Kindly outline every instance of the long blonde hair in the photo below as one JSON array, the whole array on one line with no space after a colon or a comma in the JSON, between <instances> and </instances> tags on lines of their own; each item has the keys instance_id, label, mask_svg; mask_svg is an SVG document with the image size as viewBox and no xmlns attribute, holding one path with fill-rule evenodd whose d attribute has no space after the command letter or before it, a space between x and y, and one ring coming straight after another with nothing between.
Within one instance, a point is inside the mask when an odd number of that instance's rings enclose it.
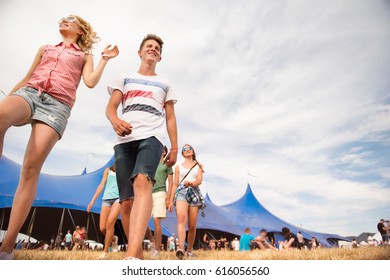
<instances>
[{"instance_id":1,"label":"long blonde hair","mask_svg":"<svg viewBox=\"0 0 390 280\"><path fill-rule=\"evenodd\" d=\"M69 15L76 17L78 22L77 23L79 27L82 31L83 33L78 39L77 43L82 50L86 53L91 54L91 51L93 47L93 44L97 43L100 39L101 38L97 36L97 34L89 23L79 16L75 15Z\"/></svg>"}]
</instances>

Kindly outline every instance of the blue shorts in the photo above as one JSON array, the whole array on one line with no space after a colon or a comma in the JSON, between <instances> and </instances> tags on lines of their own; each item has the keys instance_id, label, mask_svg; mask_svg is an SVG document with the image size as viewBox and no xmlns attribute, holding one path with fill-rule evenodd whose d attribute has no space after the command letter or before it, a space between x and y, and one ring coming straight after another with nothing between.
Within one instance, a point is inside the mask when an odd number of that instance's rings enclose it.
<instances>
[{"instance_id":1,"label":"blue shorts","mask_svg":"<svg viewBox=\"0 0 390 280\"><path fill-rule=\"evenodd\" d=\"M52 128L58 133L61 139L64 132L69 118L71 114L71 109L66 104L62 103L47 93L42 93L38 96L38 90L30 87L23 87L11 95L23 97L30 106L31 110L31 114L30 123L34 120L43 122Z\"/></svg>"},{"instance_id":2,"label":"blue shorts","mask_svg":"<svg viewBox=\"0 0 390 280\"><path fill-rule=\"evenodd\" d=\"M116 198L112 199L103 199L102 202L102 207L111 207L114 203L119 202L119 198Z\"/></svg>"},{"instance_id":3,"label":"blue shorts","mask_svg":"<svg viewBox=\"0 0 390 280\"><path fill-rule=\"evenodd\" d=\"M147 176L149 180L154 181L155 174L161 157L163 147L160 141L153 137L150 138L119 144L114 147L115 155L115 161L117 181L118 185L120 202L130 199L134 197L133 180L139 174L143 174Z\"/></svg>"}]
</instances>

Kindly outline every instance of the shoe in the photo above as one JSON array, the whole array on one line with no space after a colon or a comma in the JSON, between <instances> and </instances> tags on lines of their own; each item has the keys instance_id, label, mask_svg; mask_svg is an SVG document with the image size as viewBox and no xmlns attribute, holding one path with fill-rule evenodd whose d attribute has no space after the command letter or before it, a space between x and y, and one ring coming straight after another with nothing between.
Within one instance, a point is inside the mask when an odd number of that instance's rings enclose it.
<instances>
[{"instance_id":1,"label":"shoe","mask_svg":"<svg viewBox=\"0 0 390 280\"><path fill-rule=\"evenodd\" d=\"M127 256L129 257L126 257L122 260L141 260L135 257Z\"/></svg>"},{"instance_id":2,"label":"shoe","mask_svg":"<svg viewBox=\"0 0 390 280\"><path fill-rule=\"evenodd\" d=\"M196 257L193 253L192 251L188 252L187 251L187 256L188 258L192 258Z\"/></svg>"},{"instance_id":3,"label":"shoe","mask_svg":"<svg viewBox=\"0 0 390 280\"><path fill-rule=\"evenodd\" d=\"M14 260L14 252L8 253L4 252L0 252L0 260Z\"/></svg>"},{"instance_id":4,"label":"shoe","mask_svg":"<svg viewBox=\"0 0 390 280\"><path fill-rule=\"evenodd\" d=\"M178 249L176 252L176 257L181 260L185 259L184 258L184 253L182 249Z\"/></svg>"},{"instance_id":5,"label":"shoe","mask_svg":"<svg viewBox=\"0 0 390 280\"><path fill-rule=\"evenodd\" d=\"M156 259L154 260L160 259L159 251L155 250L151 252L151 259Z\"/></svg>"},{"instance_id":6,"label":"shoe","mask_svg":"<svg viewBox=\"0 0 390 280\"><path fill-rule=\"evenodd\" d=\"M104 252L100 254L99 253L99 258L100 260L104 260L108 258L108 253Z\"/></svg>"}]
</instances>

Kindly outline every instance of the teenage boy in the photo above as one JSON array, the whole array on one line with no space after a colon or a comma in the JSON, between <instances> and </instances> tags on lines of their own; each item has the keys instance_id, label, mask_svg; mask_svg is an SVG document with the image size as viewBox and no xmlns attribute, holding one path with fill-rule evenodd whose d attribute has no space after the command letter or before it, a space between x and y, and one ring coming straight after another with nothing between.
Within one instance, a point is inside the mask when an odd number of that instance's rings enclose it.
<instances>
[{"instance_id":1,"label":"teenage boy","mask_svg":"<svg viewBox=\"0 0 390 280\"><path fill-rule=\"evenodd\" d=\"M138 53L141 63L138 72L123 75L107 87L111 96L107 105L106 114L117 135L117 139L114 147L115 155L116 170L121 206L122 221L126 235L130 237L125 259L143 259L142 244L152 210L152 188L155 181L154 177L162 154L165 131L165 124L170 140L171 148L164 162L170 167L176 164L178 148L176 119L174 109L174 105L177 101L170 82L156 74L156 64L161 61L163 42L161 38L153 34L148 34L141 42ZM117 111L120 104L122 105L122 116L118 118Z\"/></svg>"}]
</instances>

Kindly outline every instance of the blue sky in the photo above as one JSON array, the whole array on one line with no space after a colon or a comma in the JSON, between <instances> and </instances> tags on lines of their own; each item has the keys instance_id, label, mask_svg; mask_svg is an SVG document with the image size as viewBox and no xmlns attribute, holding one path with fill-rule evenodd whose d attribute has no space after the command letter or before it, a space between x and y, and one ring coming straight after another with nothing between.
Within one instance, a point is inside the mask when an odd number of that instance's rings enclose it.
<instances>
[{"instance_id":1,"label":"blue sky","mask_svg":"<svg viewBox=\"0 0 390 280\"><path fill-rule=\"evenodd\" d=\"M171 79L179 99L176 107L180 145L190 143L195 147L206 171L202 188L216 204L226 204L239 198L244 192L249 181L255 194L267 209L286 221L313 230L349 235L367 231L374 231L379 218L390 219L390 78L390 28L390 4L386 1L182 1L111 1L108 9L105 1L43 1L2 0L0 4L0 31L5 39L0 46L2 55L0 89L7 92L25 75L37 50L43 44L61 41L56 20L73 12L89 20L102 39L95 49L96 59L106 44L119 44L120 56L109 63L99 85L93 91L80 84L75 106L65 135L52 152L43 168L43 172L63 175L80 174L86 164L89 171L98 168L112 156L112 148L115 136L104 112L108 97L106 85L120 73L137 71L139 63L137 48L144 35L151 32L159 34L164 40L163 60L158 67L158 74ZM26 127L12 128L7 134L3 154L21 163L30 128Z\"/></svg>"}]
</instances>

